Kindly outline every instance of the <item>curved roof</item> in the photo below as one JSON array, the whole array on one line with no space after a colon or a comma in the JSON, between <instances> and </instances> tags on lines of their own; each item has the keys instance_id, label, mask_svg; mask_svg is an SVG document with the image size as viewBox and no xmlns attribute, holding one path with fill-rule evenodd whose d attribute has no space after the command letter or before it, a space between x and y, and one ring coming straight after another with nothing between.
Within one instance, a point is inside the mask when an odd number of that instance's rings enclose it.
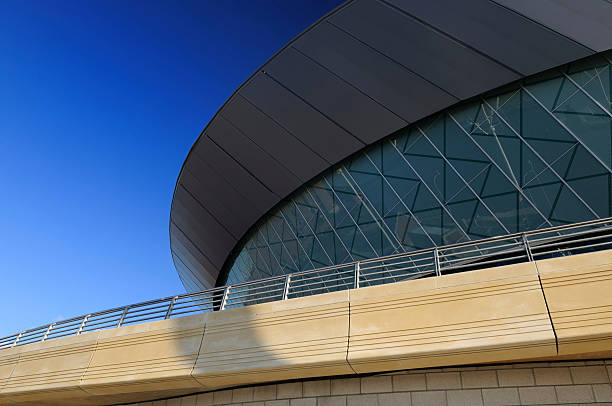
<instances>
[{"instance_id":1,"label":"curved roof","mask_svg":"<svg viewBox=\"0 0 612 406\"><path fill-rule=\"evenodd\" d=\"M176 184L170 216L170 241L174 263L187 289L192 290L213 286L222 267L235 246L257 220L300 186L335 163L409 124L461 101L529 75L612 48L612 4L607 0L539 0L427 0L350 0L325 16L288 44L262 66L228 99L199 136L186 158Z\"/></svg>"}]
</instances>

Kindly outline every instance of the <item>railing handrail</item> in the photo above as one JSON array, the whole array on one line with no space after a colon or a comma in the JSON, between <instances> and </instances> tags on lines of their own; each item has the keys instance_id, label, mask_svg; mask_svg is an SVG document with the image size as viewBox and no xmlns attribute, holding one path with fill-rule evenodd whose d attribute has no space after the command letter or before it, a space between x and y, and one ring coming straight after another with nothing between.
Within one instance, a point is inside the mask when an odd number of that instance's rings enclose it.
<instances>
[{"instance_id":1,"label":"railing handrail","mask_svg":"<svg viewBox=\"0 0 612 406\"><path fill-rule=\"evenodd\" d=\"M562 255L572 255L576 247L562 248L562 244L571 244L562 238L576 237L593 232L609 232L612 241L612 217L594 220L474 240L417 250L297 272L229 285L141 302L87 314L51 323L0 338L0 349L22 344L53 339L54 330L63 333L72 329L64 327L73 323L79 328L74 332L57 336L76 335L121 326L126 319L136 319L128 323L135 323L152 319L168 319L174 314L184 314L209 311L224 310L227 306L248 305L252 302L274 301L269 297L275 297L274 292L281 291L280 300L289 299L291 288L297 289L296 296L303 293L325 291L348 285L353 288L358 288L379 280L405 280L409 275L416 276L433 274L437 276L452 269L473 268L479 263L486 264L517 259L516 254L505 259L504 255L520 253L523 249L526 261L533 261L538 254L532 251L548 247ZM581 244L577 249L612 249L612 242ZM542 238L543 243L531 245L541 240L530 241L531 236L558 234ZM486 243L509 242L495 252L496 245L481 247ZM407 259L396 264L404 266L394 270L393 260ZM300 276L315 275L307 279L300 286ZM473 250L452 252L463 247L475 247ZM347 272L352 273L352 281L345 283ZM346 272L324 275L327 271L341 270ZM576 241L583 242L604 237L598 236ZM564 230L578 230L574 233L560 234ZM393 276L394 272L404 271L404 276ZM88 322L99 328L87 330ZM249 286L264 285L249 292ZM142 317L163 312L163 316ZM237 303L231 303L233 297L242 300ZM495 256L502 256L501 259L485 260ZM585 231L579 230L586 227L596 227ZM369 273L377 276L368 280ZM149 306L168 303L168 306ZM196 307L191 310L177 311L178 310ZM281 283L277 290L274 283ZM381 273L391 275L379 277ZM426 255L431 255L430 261Z\"/></svg>"}]
</instances>

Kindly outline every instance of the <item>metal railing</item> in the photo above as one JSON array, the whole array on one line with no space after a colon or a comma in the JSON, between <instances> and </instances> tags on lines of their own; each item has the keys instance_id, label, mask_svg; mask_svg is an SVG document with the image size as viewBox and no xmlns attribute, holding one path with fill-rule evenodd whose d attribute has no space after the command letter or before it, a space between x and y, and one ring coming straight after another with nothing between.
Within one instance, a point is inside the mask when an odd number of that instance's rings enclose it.
<instances>
[{"instance_id":1,"label":"metal railing","mask_svg":"<svg viewBox=\"0 0 612 406\"><path fill-rule=\"evenodd\" d=\"M612 248L612 218L598 220L472 241L354 262L221 287L149 301L89 314L27 330L10 336L0 338L0 349L122 326L192 314L215 311L348 289L352 289L491 267L554 257L571 255Z\"/></svg>"}]
</instances>

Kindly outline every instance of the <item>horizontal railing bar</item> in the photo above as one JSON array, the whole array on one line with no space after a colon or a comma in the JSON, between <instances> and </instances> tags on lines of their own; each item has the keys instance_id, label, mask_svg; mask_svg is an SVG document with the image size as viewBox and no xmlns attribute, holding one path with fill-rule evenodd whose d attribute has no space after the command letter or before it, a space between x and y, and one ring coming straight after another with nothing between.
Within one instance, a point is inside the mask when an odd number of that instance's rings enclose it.
<instances>
[{"instance_id":1,"label":"horizontal railing bar","mask_svg":"<svg viewBox=\"0 0 612 406\"><path fill-rule=\"evenodd\" d=\"M364 282L370 282L382 279L393 278L399 279L400 278L404 277L408 277L416 275L425 274L435 273L435 271L433 270L425 270L427 271L422 271L401 275L392 275L380 277L369 277L374 274L372 274L368 275L368 277L363 279ZM381 273L377 273L378 275Z\"/></svg>"},{"instance_id":2,"label":"horizontal railing bar","mask_svg":"<svg viewBox=\"0 0 612 406\"><path fill-rule=\"evenodd\" d=\"M560 245L572 244L589 241L598 240L605 238L609 238L609 236L601 235L596 235L598 236L594 236L573 240L575 239L573 239L569 241L558 241L545 244L532 246L532 249L536 248L545 247L543 248Z\"/></svg>"},{"instance_id":3,"label":"horizontal railing bar","mask_svg":"<svg viewBox=\"0 0 612 406\"><path fill-rule=\"evenodd\" d=\"M538 237L540 238L528 239L531 244L536 244L542 241L555 240L563 239L565 237L570 237L588 234L600 232L610 230L612 230L612 226L608 227L598 228L581 231L573 232L570 234L559 234L551 236L540 236L536 235L533 237ZM547 232L542 234L549 234Z\"/></svg>"},{"instance_id":4,"label":"horizontal railing bar","mask_svg":"<svg viewBox=\"0 0 612 406\"><path fill-rule=\"evenodd\" d=\"M448 271L461 269L471 267L481 268L482 265L494 264L502 262L506 262L509 260L520 258L526 258L526 254L500 259L485 261L473 263L469 263L464 265L458 265L447 267L441 267L441 271Z\"/></svg>"},{"instance_id":5,"label":"horizontal railing bar","mask_svg":"<svg viewBox=\"0 0 612 406\"><path fill-rule=\"evenodd\" d=\"M247 299L242 301L236 302L234 301L233 303L229 298L226 305L227 306L236 305L250 302L257 301L263 301L270 298L275 298L277 302L279 300L278 296L265 296L267 297L255 298Z\"/></svg>"},{"instance_id":6,"label":"horizontal railing bar","mask_svg":"<svg viewBox=\"0 0 612 406\"><path fill-rule=\"evenodd\" d=\"M478 256L489 255L489 251L493 251L497 253L506 252L502 249L509 247L522 247L523 245L522 241L520 242L515 242L507 244L500 245L492 247L481 248L477 248L469 250L460 250L462 251L455 250L439 249L438 254L441 260L446 257L465 255L473 253L479 253Z\"/></svg>"},{"instance_id":7,"label":"horizontal railing bar","mask_svg":"<svg viewBox=\"0 0 612 406\"><path fill-rule=\"evenodd\" d=\"M352 274L354 270L354 266L352 269L343 269L335 271L336 270L330 270L322 272L323 271L314 271L307 274L301 275L295 277L294 278L292 274L292 280L305 281L313 278L322 277L337 277L342 276L348 274Z\"/></svg>"},{"instance_id":8,"label":"horizontal railing bar","mask_svg":"<svg viewBox=\"0 0 612 406\"><path fill-rule=\"evenodd\" d=\"M232 289L230 295L235 295L236 293L257 294L257 291L263 290L261 289L254 289L250 288L248 289L235 289L237 290ZM283 286L277 285L279 286L271 286L271 290L283 290Z\"/></svg>"},{"instance_id":9,"label":"horizontal railing bar","mask_svg":"<svg viewBox=\"0 0 612 406\"><path fill-rule=\"evenodd\" d=\"M608 242L604 242L596 244L591 244L587 246L569 247L561 249L555 249L548 251L538 252L532 254L535 256L540 256L552 253L560 253L568 251L584 249L600 246L608 245L612 244L612 241L606 241Z\"/></svg>"},{"instance_id":10,"label":"horizontal railing bar","mask_svg":"<svg viewBox=\"0 0 612 406\"><path fill-rule=\"evenodd\" d=\"M399 277L403 275L410 275L422 273L427 272L432 270L425 270L409 272L405 272L405 268L401 270L383 270L375 272L370 272L366 274L361 274L364 278L373 276L378 275L383 273L387 273L389 274L394 273L396 274L391 276L394 277ZM397 275L398 272L402 272L401 274Z\"/></svg>"},{"instance_id":11,"label":"horizontal railing bar","mask_svg":"<svg viewBox=\"0 0 612 406\"><path fill-rule=\"evenodd\" d=\"M410 258L400 261L390 262L392 261L379 261L382 263L371 263L370 266L360 266L360 270L366 270L383 266L388 266L401 265L405 264L410 263L414 264L414 266L422 266L416 264L420 262L425 262L433 264L433 255L427 255L429 256L424 256L420 258ZM397 259L403 259L402 257ZM433 252L429 254L434 254Z\"/></svg>"},{"instance_id":12,"label":"horizontal railing bar","mask_svg":"<svg viewBox=\"0 0 612 406\"><path fill-rule=\"evenodd\" d=\"M102 320L92 320L94 321L89 320L87 321L86 326L91 326L109 323L115 323L115 324L120 320L121 316L122 315L119 315L113 318Z\"/></svg>"},{"instance_id":13,"label":"horizontal railing bar","mask_svg":"<svg viewBox=\"0 0 612 406\"><path fill-rule=\"evenodd\" d=\"M162 320L165 318L163 317L149 317L147 318L141 318L128 321L124 321L122 324L122 326L131 325L143 322L143 321L156 320Z\"/></svg>"},{"instance_id":14,"label":"horizontal railing bar","mask_svg":"<svg viewBox=\"0 0 612 406\"><path fill-rule=\"evenodd\" d=\"M209 311L201 310L203 311L191 311L175 312L173 311L170 316L170 317L175 316L182 314L199 313L204 313Z\"/></svg>"},{"instance_id":15,"label":"horizontal railing bar","mask_svg":"<svg viewBox=\"0 0 612 406\"><path fill-rule=\"evenodd\" d=\"M326 290L333 291L330 289L336 288L342 286L352 286L352 284L340 284L330 287L323 287L312 289L301 289L297 291L293 291L288 294L291 295L300 294L304 293L316 291L322 291Z\"/></svg>"},{"instance_id":16,"label":"horizontal railing bar","mask_svg":"<svg viewBox=\"0 0 612 406\"><path fill-rule=\"evenodd\" d=\"M166 312L163 310L157 310L159 311L154 311L142 313L127 313L123 319L124 321L130 319L137 318L135 317L140 317L152 314L164 314L164 316Z\"/></svg>"},{"instance_id":17,"label":"horizontal railing bar","mask_svg":"<svg viewBox=\"0 0 612 406\"><path fill-rule=\"evenodd\" d=\"M244 297L248 297L256 295L266 294L267 292L254 293L242 292L240 292L244 294L238 295L233 294L230 290L230 294L228 296L227 300L236 300ZM284 290L282 289L273 289L275 290L270 290L270 292L281 292Z\"/></svg>"},{"instance_id":18,"label":"horizontal railing bar","mask_svg":"<svg viewBox=\"0 0 612 406\"><path fill-rule=\"evenodd\" d=\"M308 286L314 284L329 283L333 283L337 281L342 281L344 280L353 279L353 276L354 275L350 274L340 278L335 278L327 280L322 280L316 281L316 279L324 279L323 277L311 278L309 279L307 283L301 283L305 281L303 280L293 281L292 279L291 284L292 287L299 286Z\"/></svg>"},{"instance_id":19,"label":"horizontal railing bar","mask_svg":"<svg viewBox=\"0 0 612 406\"><path fill-rule=\"evenodd\" d=\"M439 265L443 266L445 264L450 264L458 262L474 261L480 258L485 258L494 256L505 255L514 253L519 252L525 254L525 248L516 249L508 250L496 253L492 253L485 255L460 258L441 260ZM481 260L477 262L469 262L473 264L482 263Z\"/></svg>"}]
</instances>

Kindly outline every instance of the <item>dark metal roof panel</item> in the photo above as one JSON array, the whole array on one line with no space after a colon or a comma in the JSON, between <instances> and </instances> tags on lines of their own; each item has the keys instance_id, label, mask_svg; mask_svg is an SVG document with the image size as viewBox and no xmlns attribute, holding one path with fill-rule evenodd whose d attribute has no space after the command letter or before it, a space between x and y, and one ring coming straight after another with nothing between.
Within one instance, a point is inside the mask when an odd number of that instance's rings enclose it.
<instances>
[{"instance_id":1,"label":"dark metal roof panel","mask_svg":"<svg viewBox=\"0 0 612 406\"><path fill-rule=\"evenodd\" d=\"M171 210L170 240L173 258L187 288L212 286L220 270L237 243L257 220L302 184L337 162L412 122L433 114L455 103L506 84L521 77L576 60L591 53L612 48L612 3L606 0L467 0L463 1L443 0L416 1L404 0L349 0L313 25L270 59L247 80L220 109L190 151L177 182Z\"/></svg>"},{"instance_id":2,"label":"dark metal roof panel","mask_svg":"<svg viewBox=\"0 0 612 406\"><path fill-rule=\"evenodd\" d=\"M557 32L597 52L605 51L612 48L612 5L609 0L514 0L492 0L497 3L517 12L532 20Z\"/></svg>"},{"instance_id":3,"label":"dark metal roof panel","mask_svg":"<svg viewBox=\"0 0 612 406\"><path fill-rule=\"evenodd\" d=\"M224 110L223 115L230 122L255 144L302 181L307 181L315 175L328 167L328 163L299 139L287 131L242 96L238 95L229 102Z\"/></svg>"},{"instance_id":4,"label":"dark metal roof panel","mask_svg":"<svg viewBox=\"0 0 612 406\"><path fill-rule=\"evenodd\" d=\"M525 75L535 74L552 66L558 66L569 60L573 60L588 56L592 53L590 49L556 33L532 21L517 13L488 0L438 0L438 7L434 8L427 2L410 0L387 0L393 5L438 30L442 30L468 46ZM541 2L531 0L531 5Z\"/></svg>"},{"instance_id":5,"label":"dark metal roof panel","mask_svg":"<svg viewBox=\"0 0 612 406\"><path fill-rule=\"evenodd\" d=\"M419 119L433 111L442 109L458 101L458 99L378 51L361 42L347 33L328 23L323 23L313 28L307 36L302 36L293 46L314 60L358 89L389 110L409 122Z\"/></svg>"},{"instance_id":6,"label":"dark metal roof panel","mask_svg":"<svg viewBox=\"0 0 612 406\"><path fill-rule=\"evenodd\" d=\"M180 185L175 192L176 197L174 209L172 213L171 220L193 244L197 246L206 256L215 267L220 267L222 266L229 251L237 241L215 218ZM206 233L201 231L206 229Z\"/></svg>"},{"instance_id":7,"label":"dark metal roof panel","mask_svg":"<svg viewBox=\"0 0 612 406\"><path fill-rule=\"evenodd\" d=\"M281 165L269 154L243 134L240 130L226 119L222 116L217 118L207 130L207 135L211 139L255 178L274 194L278 196L284 196L299 187L301 182L298 178Z\"/></svg>"},{"instance_id":8,"label":"dark metal roof panel","mask_svg":"<svg viewBox=\"0 0 612 406\"><path fill-rule=\"evenodd\" d=\"M244 97L255 105L289 132L298 138L329 163L334 163L366 145L344 129L340 127L290 91L275 81L266 74L262 72L258 74L238 92Z\"/></svg>"},{"instance_id":9,"label":"dark metal roof panel","mask_svg":"<svg viewBox=\"0 0 612 406\"><path fill-rule=\"evenodd\" d=\"M268 74L303 100L323 115L356 137L365 144L369 144L378 139L381 133L388 134L404 127L408 123L372 99L372 98L294 48L292 46L268 64L265 69Z\"/></svg>"},{"instance_id":10,"label":"dark metal roof panel","mask_svg":"<svg viewBox=\"0 0 612 406\"><path fill-rule=\"evenodd\" d=\"M241 164L236 161L211 140L204 136L200 140L192 152L198 155L202 159L218 171L214 174L210 174L210 176L220 176L236 190L240 191L242 195L248 198L249 202L262 212L266 212L278 201L278 197L271 191L259 180L246 170ZM214 196L222 191L214 190L207 191ZM200 176L206 176L204 173ZM174 198L173 203L177 200Z\"/></svg>"},{"instance_id":11,"label":"dark metal roof panel","mask_svg":"<svg viewBox=\"0 0 612 406\"><path fill-rule=\"evenodd\" d=\"M449 36L426 25L394 7L379 2L367 0L356 0L330 17L329 21L350 34L416 73L461 99L468 98L519 78L518 74L487 56L475 51ZM439 7L438 1L429 3Z\"/></svg>"}]
</instances>

